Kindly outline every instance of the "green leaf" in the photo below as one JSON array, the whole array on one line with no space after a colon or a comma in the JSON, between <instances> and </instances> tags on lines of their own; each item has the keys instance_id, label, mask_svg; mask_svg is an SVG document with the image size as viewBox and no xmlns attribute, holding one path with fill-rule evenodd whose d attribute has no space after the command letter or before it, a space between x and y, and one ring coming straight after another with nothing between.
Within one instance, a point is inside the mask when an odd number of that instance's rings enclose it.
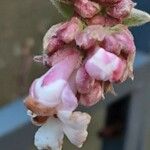
<instances>
[{"instance_id":1,"label":"green leaf","mask_svg":"<svg viewBox=\"0 0 150 150\"><path fill-rule=\"evenodd\" d=\"M123 20L123 24L129 26L130 27L143 25L144 24L150 22L150 14L147 13L143 11L133 8L129 16Z\"/></svg>"},{"instance_id":2,"label":"green leaf","mask_svg":"<svg viewBox=\"0 0 150 150\"><path fill-rule=\"evenodd\" d=\"M73 14L73 6L70 4L66 2L68 1L64 2L66 1L56 0L50 0L51 3L55 6L57 10L63 17L67 19L71 17Z\"/></svg>"}]
</instances>

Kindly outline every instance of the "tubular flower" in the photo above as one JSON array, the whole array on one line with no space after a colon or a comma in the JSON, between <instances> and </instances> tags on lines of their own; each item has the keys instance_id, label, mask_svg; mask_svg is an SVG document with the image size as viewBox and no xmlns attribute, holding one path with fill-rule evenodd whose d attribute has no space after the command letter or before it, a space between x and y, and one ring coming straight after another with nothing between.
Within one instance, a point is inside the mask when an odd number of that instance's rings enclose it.
<instances>
[{"instance_id":1,"label":"tubular flower","mask_svg":"<svg viewBox=\"0 0 150 150\"><path fill-rule=\"evenodd\" d=\"M36 56L34 57L34 61L41 63L49 69L45 74L33 81L33 82L30 88L28 97L23 101L27 109L27 114L31 117L31 121L36 125L41 127L36 131L34 142L36 147L40 150L46 149L57 150L61 150L63 142L64 135L66 135L70 142L80 148L86 140L88 134L87 129L91 119L89 114L75 110L81 105L88 107L95 105L103 98L108 91L115 95L113 84L123 82L129 77L133 79L133 66L136 49L134 42L134 38L128 28L130 26L140 25L143 23L148 22L150 17L147 13L134 9L134 3L130 0L74 0L60 0L55 3L64 3L63 5L55 4L60 8L59 12L64 10L61 6L68 5L74 13L70 20L53 25L46 33L43 39L43 50L42 55Z\"/></svg>"}]
</instances>

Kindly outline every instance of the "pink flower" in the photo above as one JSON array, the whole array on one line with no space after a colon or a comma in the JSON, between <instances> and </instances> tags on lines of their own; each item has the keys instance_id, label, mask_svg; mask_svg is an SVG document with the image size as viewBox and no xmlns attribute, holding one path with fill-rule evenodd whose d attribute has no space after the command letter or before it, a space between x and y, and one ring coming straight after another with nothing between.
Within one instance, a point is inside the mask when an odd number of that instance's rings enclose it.
<instances>
[{"instance_id":1,"label":"pink flower","mask_svg":"<svg viewBox=\"0 0 150 150\"><path fill-rule=\"evenodd\" d=\"M111 53L106 51L102 48L96 48L96 50L94 54L88 59L85 65L86 70L89 75L94 78L98 80L114 82L116 82L120 81L125 71L126 66L126 62L122 59L115 55Z\"/></svg>"},{"instance_id":2,"label":"pink flower","mask_svg":"<svg viewBox=\"0 0 150 150\"><path fill-rule=\"evenodd\" d=\"M48 30L43 39L43 48L45 52L46 50L46 53L51 54L64 46L65 43L69 43L73 41L78 33L82 30L83 26L81 20L80 21L77 17L73 17L71 20L66 22L57 24L53 26Z\"/></svg>"},{"instance_id":3,"label":"pink flower","mask_svg":"<svg viewBox=\"0 0 150 150\"><path fill-rule=\"evenodd\" d=\"M74 8L77 13L84 18L91 18L99 12L100 10L101 9L99 4L91 1L89 0L75 0L74 5L75 8Z\"/></svg>"},{"instance_id":4,"label":"pink flower","mask_svg":"<svg viewBox=\"0 0 150 150\"><path fill-rule=\"evenodd\" d=\"M56 110L56 108L61 101L61 95L65 89L66 86L68 86L68 81L71 75L76 68L76 67L79 62L80 54L76 50L72 49L68 50L66 50L66 53L68 53L68 55L57 63L46 73L42 76L34 81L30 89L30 93L29 97L25 100L25 103L28 109L30 110L34 113L40 116L50 116L55 114Z\"/></svg>"}]
</instances>

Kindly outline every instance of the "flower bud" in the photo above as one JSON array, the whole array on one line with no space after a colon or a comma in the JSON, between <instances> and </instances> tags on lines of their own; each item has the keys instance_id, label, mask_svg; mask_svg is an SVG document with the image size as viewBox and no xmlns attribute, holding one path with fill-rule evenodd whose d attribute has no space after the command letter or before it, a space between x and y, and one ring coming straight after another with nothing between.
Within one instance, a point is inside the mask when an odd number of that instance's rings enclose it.
<instances>
[{"instance_id":1,"label":"flower bud","mask_svg":"<svg viewBox=\"0 0 150 150\"><path fill-rule=\"evenodd\" d=\"M78 33L83 29L83 26L81 20L80 21L77 17L73 17L72 19L65 24L57 31L57 35L59 39L66 43L69 43L73 41Z\"/></svg>"},{"instance_id":2,"label":"flower bud","mask_svg":"<svg viewBox=\"0 0 150 150\"><path fill-rule=\"evenodd\" d=\"M75 10L81 17L86 18L91 18L95 15L100 11L100 5L97 3L93 2L89 0L75 0L74 4Z\"/></svg>"},{"instance_id":3,"label":"flower bud","mask_svg":"<svg viewBox=\"0 0 150 150\"><path fill-rule=\"evenodd\" d=\"M131 10L134 6L133 2L130 0L121 0L120 2L113 6L108 7L107 10L107 14L110 15L110 16L121 20L126 17L130 14Z\"/></svg>"},{"instance_id":4,"label":"flower bud","mask_svg":"<svg viewBox=\"0 0 150 150\"><path fill-rule=\"evenodd\" d=\"M50 55L52 54L59 49L63 47L65 43L69 43L73 41L78 33L82 30L83 26L81 20L80 21L77 17L73 17L70 21L62 23L60 23L51 27L45 35L43 39L43 47L44 51Z\"/></svg>"},{"instance_id":5,"label":"flower bud","mask_svg":"<svg viewBox=\"0 0 150 150\"><path fill-rule=\"evenodd\" d=\"M124 58L125 59L127 64L127 68L126 70L123 78L122 81L126 80L126 79L128 76L133 79L133 67L134 59L136 51L136 48L134 43L134 39L130 31L126 28L124 28L121 32L115 33L111 35L105 37L104 40L101 45L104 49L110 52L120 56Z\"/></svg>"},{"instance_id":6,"label":"flower bud","mask_svg":"<svg viewBox=\"0 0 150 150\"><path fill-rule=\"evenodd\" d=\"M86 93L90 92L95 80L91 77L89 76L84 67L85 66L81 67L80 67L77 72L76 77L76 84L78 92L83 94Z\"/></svg>"},{"instance_id":7,"label":"flower bud","mask_svg":"<svg viewBox=\"0 0 150 150\"><path fill-rule=\"evenodd\" d=\"M90 76L98 80L114 82L116 82L120 81L124 73L126 68L126 64L124 60L113 54L104 50L103 48L97 48L96 51L91 58L88 59L85 65L86 70Z\"/></svg>"},{"instance_id":8,"label":"flower bud","mask_svg":"<svg viewBox=\"0 0 150 150\"><path fill-rule=\"evenodd\" d=\"M94 105L99 101L101 100L103 93L103 91L101 85L98 81L95 81L94 86L93 84L93 88L92 86L89 92L90 93L82 94L80 96L79 101L81 105L89 107L90 106Z\"/></svg>"}]
</instances>

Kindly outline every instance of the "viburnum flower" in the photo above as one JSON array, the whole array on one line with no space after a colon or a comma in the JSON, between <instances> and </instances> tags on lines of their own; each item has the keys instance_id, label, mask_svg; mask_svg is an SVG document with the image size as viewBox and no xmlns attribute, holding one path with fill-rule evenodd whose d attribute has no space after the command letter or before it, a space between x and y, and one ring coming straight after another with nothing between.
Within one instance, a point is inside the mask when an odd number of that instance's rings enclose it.
<instances>
[{"instance_id":1,"label":"viburnum flower","mask_svg":"<svg viewBox=\"0 0 150 150\"><path fill-rule=\"evenodd\" d=\"M67 21L54 25L48 30L43 39L43 50L42 55L33 57L35 61L48 67L48 71L43 75L35 80L32 84L27 97L24 102L27 108L27 112L33 123L38 126L41 126L36 133L34 142L36 147L40 150L47 149L58 150L62 150L63 138L65 134L72 144L73 144L80 148L86 140L88 134L87 129L91 119L90 115L84 112L76 111L79 105L90 107L94 105L104 98L107 92L115 93L113 87L113 83L119 83L123 82L130 77L133 79L133 67L136 50L133 37L128 28L129 27L135 26L150 22L150 15L144 12L134 8L135 4L130 0L94 0L96 1L88 0L59 0L61 1L52 0L52 2L63 16L67 16L66 11L63 6L67 5L71 15Z\"/></svg>"}]
</instances>

